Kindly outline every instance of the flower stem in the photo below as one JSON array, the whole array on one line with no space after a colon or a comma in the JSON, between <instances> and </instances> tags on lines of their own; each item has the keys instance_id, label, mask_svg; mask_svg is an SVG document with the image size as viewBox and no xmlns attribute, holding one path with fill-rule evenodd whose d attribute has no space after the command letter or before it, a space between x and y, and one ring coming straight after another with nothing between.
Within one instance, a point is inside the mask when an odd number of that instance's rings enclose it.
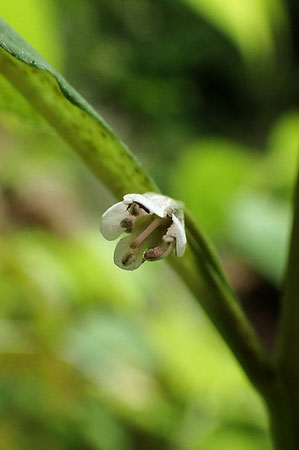
<instances>
[{"instance_id":1,"label":"flower stem","mask_svg":"<svg viewBox=\"0 0 299 450\"><path fill-rule=\"evenodd\" d=\"M278 372L285 388L287 399L291 413L291 420L294 442L294 449L299 449L299 347L298 349L299 341L299 175L298 177L294 196L294 209L293 222L290 245L282 307L282 312L279 330L276 359Z\"/></svg>"}]
</instances>

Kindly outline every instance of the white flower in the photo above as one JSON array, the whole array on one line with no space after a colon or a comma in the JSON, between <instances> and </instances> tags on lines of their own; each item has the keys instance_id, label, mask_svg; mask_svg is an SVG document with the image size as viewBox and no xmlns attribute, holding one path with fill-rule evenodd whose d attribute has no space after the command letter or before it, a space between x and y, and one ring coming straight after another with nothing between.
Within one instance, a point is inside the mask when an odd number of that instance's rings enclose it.
<instances>
[{"instance_id":1,"label":"white flower","mask_svg":"<svg viewBox=\"0 0 299 450\"><path fill-rule=\"evenodd\" d=\"M103 235L107 240L114 240L124 233L128 234L120 240L115 248L114 257L115 264L121 268L127 270L135 270L145 261L155 261L164 258L173 252L178 256L182 256L185 250L186 244L186 237L184 229L184 221L183 208L182 204L166 196L149 192L144 194L128 194L124 196L122 202L117 203L111 207L103 214L100 228Z\"/></svg>"}]
</instances>

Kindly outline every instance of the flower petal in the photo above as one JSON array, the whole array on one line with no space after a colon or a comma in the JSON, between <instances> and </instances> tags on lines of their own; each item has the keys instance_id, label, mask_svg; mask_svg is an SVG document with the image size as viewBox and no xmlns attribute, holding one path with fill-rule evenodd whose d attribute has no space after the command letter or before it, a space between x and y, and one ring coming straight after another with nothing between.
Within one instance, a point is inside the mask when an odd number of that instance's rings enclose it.
<instances>
[{"instance_id":1,"label":"flower petal","mask_svg":"<svg viewBox=\"0 0 299 450\"><path fill-rule=\"evenodd\" d=\"M176 242L176 253L179 257L183 255L185 251L186 245L186 236L184 228L184 223L177 218L173 213L172 217L172 221L173 221L172 225L168 228L167 232L164 238L166 241L171 238L175 238Z\"/></svg>"},{"instance_id":2,"label":"flower petal","mask_svg":"<svg viewBox=\"0 0 299 450\"><path fill-rule=\"evenodd\" d=\"M152 193L146 193L144 194L128 194L123 197L124 203L128 204L135 202L145 207L151 214L155 214L162 218L166 217L170 211L171 213L171 207L174 203L174 201L168 197L163 195Z\"/></svg>"},{"instance_id":3,"label":"flower petal","mask_svg":"<svg viewBox=\"0 0 299 450\"><path fill-rule=\"evenodd\" d=\"M144 254L144 249L141 247L133 251L130 247L130 243L132 242L132 236L128 236L121 239L118 243L115 249L114 254L114 263L122 269L131 271L137 269L144 261L143 252Z\"/></svg>"},{"instance_id":4,"label":"flower petal","mask_svg":"<svg viewBox=\"0 0 299 450\"><path fill-rule=\"evenodd\" d=\"M119 236L125 231L121 224L122 220L130 216L130 214L127 210L127 205L123 202L118 202L107 210L103 215L101 219L100 230L103 236L108 240L115 240Z\"/></svg>"}]
</instances>

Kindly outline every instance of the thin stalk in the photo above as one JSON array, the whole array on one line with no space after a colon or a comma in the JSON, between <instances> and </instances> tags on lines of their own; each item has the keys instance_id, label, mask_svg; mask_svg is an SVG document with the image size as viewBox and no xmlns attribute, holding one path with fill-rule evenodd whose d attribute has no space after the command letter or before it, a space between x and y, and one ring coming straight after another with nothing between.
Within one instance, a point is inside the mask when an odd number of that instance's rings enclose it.
<instances>
[{"instance_id":1,"label":"thin stalk","mask_svg":"<svg viewBox=\"0 0 299 450\"><path fill-rule=\"evenodd\" d=\"M275 449L278 450L298 450L296 435L296 430L293 425L293 416L292 409L290 405L289 397L283 382L279 377L279 374L275 371L276 376L271 385L269 385L267 392L264 392L264 398L269 415L270 423L270 429Z\"/></svg>"},{"instance_id":2,"label":"thin stalk","mask_svg":"<svg viewBox=\"0 0 299 450\"><path fill-rule=\"evenodd\" d=\"M264 352L251 328L231 289L223 283L217 269L211 270L198 251L187 254L182 262L173 256L171 264L206 312L232 351L251 382L261 395L269 415L269 427L276 450L298 450L294 443L294 430L292 426L292 415L290 408L289 399L284 385L271 361L265 357ZM201 270L207 271L205 286L199 286L197 273ZM195 257L196 261L191 261Z\"/></svg>"},{"instance_id":3,"label":"thin stalk","mask_svg":"<svg viewBox=\"0 0 299 450\"><path fill-rule=\"evenodd\" d=\"M284 387L292 418L292 427L294 439L294 449L299 449L299 177L298 175L294 196L294 213L286 275L285 286L283 298L281 319L278 339L277 356L276 360L278 372Z\"/></svg>"}]
</instances>

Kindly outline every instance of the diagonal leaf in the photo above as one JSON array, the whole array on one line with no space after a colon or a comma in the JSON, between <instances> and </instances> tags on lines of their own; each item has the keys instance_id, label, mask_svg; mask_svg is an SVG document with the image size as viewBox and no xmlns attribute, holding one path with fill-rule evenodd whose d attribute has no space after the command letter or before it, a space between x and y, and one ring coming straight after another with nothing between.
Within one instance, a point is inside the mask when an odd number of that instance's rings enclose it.
<instances>
[{"instance_id":1,"label":"diagonal leaf","mask_svg":"<svg viewBox=\"0 0 299 450\"><path fill-rule=\"evenodd\" d=\"M41 124L45 125L45 122L42 117L10 83L4 76L0 75L0 110L2 110L10 113L14 113L36 124Z\"/></svg>"}]
</instances>

